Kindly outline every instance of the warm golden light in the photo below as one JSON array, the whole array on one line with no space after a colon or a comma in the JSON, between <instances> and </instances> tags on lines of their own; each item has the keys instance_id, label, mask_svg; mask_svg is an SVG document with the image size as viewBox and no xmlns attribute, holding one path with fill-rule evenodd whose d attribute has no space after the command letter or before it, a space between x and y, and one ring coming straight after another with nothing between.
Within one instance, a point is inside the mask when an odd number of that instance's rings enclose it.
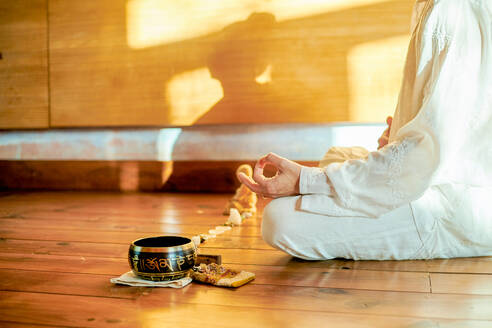
<instances>
[{"instance_id":1,"label":"warm golden light","mask_svg":"<svg viewBox=\"0 0 492 328\"><path fill-rule=\"evenodd\" d=\"M279 22L339 10L377 3L385 2L381 0L275 0L266 1L258 0L232 1L223 0L205 1L179 0L129 0L127 4L127 38L129 46L133 48L144 48L194 38L218 31L230 24L247 19L249 15L255 12L267 12L273 14Z\"/></svg>"},{"instance_id":2,"label":"warm golden light","mask_svg":"<svg viewBox=\"0 0 492 328\"><path fill-rule=\"evenodd\" d=\"M361 44L352 48L348 55L348 59L349 103L349 113L350 121L367 121L371 122L384 121L387 116L393 114L396 105L402 77L406 51L409 40L409 36L405 35L403 36L393 37L368 43Z\"/></svg>"},{"instance_id":3,"label":"warm golden light","mask_svg":"<svg viewBox=\"0 0 492 328\"><path fill-rule=\"evenodd\" d=\"M256 83L261 84L266 84L271 82L272 80L272 65L268 65L264 71L265 72L263 72L255 78Z\"/></svg>"},{"instance_id":4,"label":"warm golden light","mask_svg":"<svg viewBox=\"0 0 492 328\"><path fill-rule=\"evenodd\" d=\"M405 53L407 47L411 0L276 0L212 1L128 0L126 7L126 34L129 48L140 49L134 53L154 59L162 52L162 66L167 75L165 79L165 121L177 125L265 122L320 122L341 121L374 122L383 120L394 111L400 86Z\"/></svg>"},{"instance_id":5,"label":"warm golden light","mask_svg":"<svg viewBox=\"0 0 492 328\"><path fill-rule=\"evenodd\" d=\"M223 97L223 92L219 81L211 77L208 69L205 67L180 74L173 77L166 86L166 99L168 99L170 116L169 120L173 122L177 125L188 125L193 123L201 116L205 113L218 101Z\"/></svg>"}]
</instances>

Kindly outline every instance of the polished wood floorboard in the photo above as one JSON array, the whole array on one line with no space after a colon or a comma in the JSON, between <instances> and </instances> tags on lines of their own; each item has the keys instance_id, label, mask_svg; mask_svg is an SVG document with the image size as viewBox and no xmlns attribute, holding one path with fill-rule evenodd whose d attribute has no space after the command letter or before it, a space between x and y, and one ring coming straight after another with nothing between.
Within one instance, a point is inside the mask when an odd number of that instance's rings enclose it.
<instances>
[{"instance_id":1,"label":"polished wood floorboard","mask_svg":"<svg viewBox=\"0 0 492 328\"><path fill-rule=\"evenodd\" d=\"M255 272L257 277L252 283L234 290L193 283L183 289L112 286L109 279L129 270L126 258L129 242L142 236L164 234L189 236L206 232L227 220L221 213L229 195L205 194L49 192L12 193L4 192L0 194L0 327L194 327L205 325L213 327L492 327L492 257L421 261L361 261L337 260L309 262L296 259L267 245L261 238L261 218L251 219L201 246L199 252L222 255L223 261L228 267Z\"/></svg>"}]
</instances>

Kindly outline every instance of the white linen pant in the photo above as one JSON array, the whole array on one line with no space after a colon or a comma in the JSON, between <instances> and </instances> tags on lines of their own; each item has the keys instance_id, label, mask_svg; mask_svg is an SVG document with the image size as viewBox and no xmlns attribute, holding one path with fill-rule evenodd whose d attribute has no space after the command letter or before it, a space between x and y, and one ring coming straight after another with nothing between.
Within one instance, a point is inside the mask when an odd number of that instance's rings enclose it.
<instances>
[{"instance_id":1,"label":"white linen pant","mask_svg":"<svg viewBox=\"0 0 492 328\"><path fill-rule=\"evenodd\" d=\"M335 258L342 258L358 260L394 260L427 258L428 256L416 225L410 204L403 206L376 219L372 218L346 217L332 217L299 210L297 204L301 196L279 198L271 201L265 208L263 213L262 230L263 239L272 246L296 257L308 260L323 260Z\"/></svg>"},{"instance_id":2,"label":"white linen pant","mask_svg":"<svg viewBox=\"0 0 492 328\"><path fill-rule=\"evenodd\" d=\"M262 224L262 235L264 240L272 246L296 257L308 260L322 260L336 258L342 258L358 260L395 260L445 258L479 256L492 256L492 212L487 204L492 194L492 189L455 185L441 185L434 188L429 188L421 198L385 214L378 218L348 217L333 217L300 210L298 204L302 196L284 197L273 200L265 207ZM359 147L334 147L327 152L320 164L322 168L330 163L365 157L368 151ZM452 198L448 199L450 195L460 194L460 199Z\"/></svg>"}]
</instances>

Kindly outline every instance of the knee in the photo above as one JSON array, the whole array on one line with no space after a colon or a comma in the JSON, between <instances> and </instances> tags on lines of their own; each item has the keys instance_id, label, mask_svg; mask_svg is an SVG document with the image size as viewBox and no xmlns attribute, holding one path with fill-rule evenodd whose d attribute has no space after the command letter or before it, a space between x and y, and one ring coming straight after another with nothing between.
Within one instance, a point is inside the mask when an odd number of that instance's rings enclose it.
<instances>
[{"instance_id":1,"label":"knee","mask_svg":"<svg viewBox=\"0 0 492 328\"><path fill-rule=\"evenodd\" d=\"M276 239L275 232L277 231L276 226L278 225L278 221L279 217L277 207L275 203L278 202L278 199L273 199L264 209L262 218L261 231L263 240L270 245L275 247L275 243Z\"/></svg>"},{"instance_id":2,"label":"knee","mask_svg":"<svg viewBox=\"0 0 492 328\"><path fill-rule=\"evenodd\" d=\"M273 247L285 252L289 255L307 260L316 260L332 258L320 249L316 241L312 236L316 234L316 225L313 227L310 222L315 221L310 215L297 210L300 196L293 197L285 197L272 200L265 208L263 212L262 225L262 236L264 241ZM307 220L308 217L313 220Z\"/></svg>"},{"instance_id":3,"label":"knee","mask_svg":"<svg viewBox=\"0 0 492 328\"><path fill-rule=\"evenodd\" d=\"M290 197L280 198L272 200L265 208L263 212L262 223L262 229L261 227L263 241L276 248L280 248L280 245L286 234L289 235L287 230L291 227L287 223L292 215L293 210Z\"/></svg>"}]
</instances>

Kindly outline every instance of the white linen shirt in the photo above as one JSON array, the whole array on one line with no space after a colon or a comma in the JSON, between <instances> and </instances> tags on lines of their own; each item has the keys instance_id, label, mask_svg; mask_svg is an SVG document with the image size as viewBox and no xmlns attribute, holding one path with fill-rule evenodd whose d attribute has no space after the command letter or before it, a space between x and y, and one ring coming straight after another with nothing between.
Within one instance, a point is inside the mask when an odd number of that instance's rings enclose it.
<instances>
[{"instance_id":1,"label":"white linen shirt","mask_svg":"<svg viewBox=\"0 0 492 328\"><path fill-rule=\"evenodd\" d=\"M430 217L434 219L422 225L436 224L435 220L453 230L460 230L460 239L472 239L481 245L492 246L492 208L488 203L492 201L492 0L429 0L416 2L416 23L409 46L398 104L395 112L388 145L375 152L356 151L359 155L344 161L334 161L321 168L302 168L300 177L301 209L305 211L332 216L367 217L376 218L405 204L411 203L416 217ZM340 147L328 150L327 157L334 152L344 152ZM422 229L432 229L428 225Z\"/></svg>"}]
</instances>

